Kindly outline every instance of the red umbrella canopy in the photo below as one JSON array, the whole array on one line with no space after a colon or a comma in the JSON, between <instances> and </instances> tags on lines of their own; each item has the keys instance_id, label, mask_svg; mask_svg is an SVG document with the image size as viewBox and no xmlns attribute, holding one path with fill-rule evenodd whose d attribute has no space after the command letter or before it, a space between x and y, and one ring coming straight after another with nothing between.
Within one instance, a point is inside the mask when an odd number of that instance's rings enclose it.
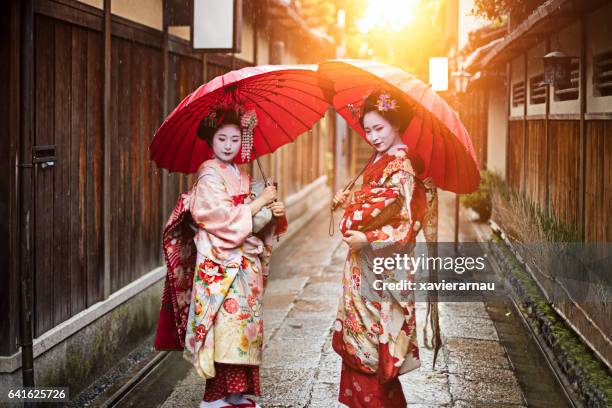
<instances>
[{"instance_id":1,"label":"red umbrella canopy","mask_svg":"<svg viewBox=\"0 0 612 408\"><path fill-rule=\"evenodd\" d=\"M195 173L202 162L212 157L212 150L205 141L197 137L197 128L201 120L214 110L221 107L241 107L247 110L254 110L257 116L257 123L253 132L253 149L249 158L243 161L241 151L234 160L238 164L274 151L283 145L292 142L301 134L309 130L325 113L330 108L333 92L333 84L327 79L319 75L315 65L269 65L265 66L248 67L230 72L215 78L198 88L184 99L165 120L157 131L150 146L150 156L160 168L165 168L172 172Z\"/></svg>"},{"instance_id":2,"label":"red umbrella canopy","mask_svg":"<svg viewBox=\"0 0 612 408\"><path fill-rule=\"evenodd\" d=\"M410 74L396 67L372 61L346 59L348 60L330 60L319 64L319 71L334 82L335 95L333 99L333 105L351 127L365 137L365 134L359 123L359 112L365 96L375 89L387 89L401 96L401 100L397 102L399 106L409 106L415 115L402 137L405 144L420 155L425 165L425 171L418 175L423 178L431 176L440 188L458 193L468 193L476 190L480 182L479 165L468 133L455 111L431 87Z\"/></svg>"}]
</instances>

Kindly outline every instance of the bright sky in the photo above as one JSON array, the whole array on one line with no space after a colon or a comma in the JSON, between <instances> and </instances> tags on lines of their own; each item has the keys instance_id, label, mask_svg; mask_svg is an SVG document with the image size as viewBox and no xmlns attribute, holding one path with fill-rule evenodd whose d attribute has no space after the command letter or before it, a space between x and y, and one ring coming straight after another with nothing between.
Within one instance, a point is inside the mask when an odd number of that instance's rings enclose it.
<instances>
[{"instance_id":1,"label":"bright sky","mask_svg":"<svg viewBox=\"0 0 612 408\"><path fill-rule=\"evenodd\" d=\"M415 19L414 12L419 0L368 0L368 4L363 18L356 22L361 33L366 33L376 28L388 28L394 31L399 31L405 26L409 24Z\"/></svg>"}]
</instances>

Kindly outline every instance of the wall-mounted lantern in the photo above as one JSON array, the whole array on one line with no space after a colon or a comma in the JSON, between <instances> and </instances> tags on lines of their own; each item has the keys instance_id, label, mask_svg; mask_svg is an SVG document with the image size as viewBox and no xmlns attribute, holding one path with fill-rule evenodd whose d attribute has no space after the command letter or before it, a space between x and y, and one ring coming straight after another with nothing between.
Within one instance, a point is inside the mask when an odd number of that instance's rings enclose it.
<instances>
[{"instance_id":1,"label":"wall-mounted lantern","mask_svg":"<svg viewBox=\"0 0 612 408\"><path fill-rule=\"evenodd\" d=\"M552 85L556 87L565 86L569 86L571 78L571 65L572 57L565 54L559 51L554 51L547 54L543 57L544 69L544 78L543 83Z\"/></svg>"},{"instance_id":2,"label":"wall-mounted lantern","mask_svg":"<svg viewBox=\"0 0 612 408\"><path fill-rule=\"evenodd\" d=\"M448 91L448 57L429 57L429 83L434 91Z\"/></svg>"},{"instance_id":3,"label":"wall-mounted lantern","mask_svg":"<svg viewBox=\"0 0 612 408\"><path fill-rule=\"evenodd\" d=\"M462 69L454 72L453 71L451 75L453 79L453 84L455 92L459 94L461 93L465 93L469 84L470 80L472 76L471 74Z\"/></svg>"},{"instance_id":4,"label":"wall-mounted lantern","mask_svg":"<svg viewBox=\"0 0 612 408\"><path fill-rule=\"evenodd\" d=\"M242 0L193 0L192 17L192 47L194 51L205 52L224 52L239 53L241 49L242 7Z\"/></svg>"}]
</instances>

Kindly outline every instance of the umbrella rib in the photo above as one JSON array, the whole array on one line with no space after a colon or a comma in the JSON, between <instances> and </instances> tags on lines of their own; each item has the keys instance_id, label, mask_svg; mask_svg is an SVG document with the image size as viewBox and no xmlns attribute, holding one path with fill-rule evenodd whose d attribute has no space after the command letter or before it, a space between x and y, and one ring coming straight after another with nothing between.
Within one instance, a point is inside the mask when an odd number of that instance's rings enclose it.
<instances>
[{"instance_id":1,"label":"umbrella rib","mask_svg":"<svg viewBox=\"0 0 612 408\"><path fill-rule=\"evenodd\" d=\"M265 136L264 135L260 128L259 130L259 134L260 132L262 136L261 137L264 141L268 147L268 148L271 154L272 153L274 149L272 147ZM253 145L253 149L255 152L255 145ZM256 155L256 151L255 153L255 157L259 157Z\"/></svg>"},{"instance_id":2,"label":"umbrella rib","mask_svg":"<svg viewBox=\"0 0 612 408\"><path fill-rule=\"evenodd\" d=\"M166 143L165 144L165 148L161 153L160 158L160 162L163 162L168 152L169 147L171 146L171 142L174 138L179 130L191 117L190 112L187 113L189 113L189 117L181 118L181 120L179 123L172 127L172 131L171 135L169 135L168 139L171 139ZM172 166L168 166L169 170ZM182 145L182 140L179 146L179 148L181 143ZM183 136L184 140L185 136Z\"/></svg>"},{"instance_id":3,"label":"umbrella rib","mask_svg":"<svg viewBox=\"0 0 612 408\"><path fill-rule=\"evenodd\" d=\"M304 94L317 99L329 105L330 103L329 101L317 95L312 94L307 92L307 91L297 88L288 86L287 85L283 85L283 86L279 88L289 89L300 92ZM266 88L259 88L255 86L251 86L249 87L241 90L244 92L247 88L249 90L253 89L258 90L269 90ZM290 97L284 94L281 94L276 91L276 94L288 97ZM269 92L273 92L275 91L271 91ZM323 89L318 88L321 90Z\"/></svg>"},{"instance_id":4,"label":"umbrella rib","mask_svg":"<svg viewBox=\"0 0 612 408\"><path fill-rule=\"evenodd\" d=\"M197 118L192 115L190 111L189 113L189 118L186 118L184 122L189 122L189 124L184 132L184 136L179 144L177 151L177 153L172 160L169 167L171 168L173 167L176 160L176 159L179 155L178 153L180 152L183 145L188 138L187 136L189 135L188 128L189 130Z\"/></svg>"},{"instance_id":5,"label":"umbrella rib","mask_svg":"<svg viewBox=\"0 0 612 408\"><path fill-rule=\"evenodd\" d=\"M277 106L284 110L287 114L291 116L301 123L303 125L308 128L310 127L307 123L303 122L300 118L296 116L288 110L281 104L278 104ZM245 93L251 94L251 93L245 90L242 91ZM264 108L260 106L262 105L258 105L262 110ZM271 102L269 99L265 99L266 101Z\"/></svg>"},{"instance_id":6,"label":"umbrella rib","mask_svg":"<svg viewBox=\"0 0 612 408\"><path fill-rule=\"evenodd\" d=\"M193 137L194 141L192 145L190 154L189 159L187 163L187 168L188 172L191 172L191 163L193 158L193 154L195 150L195 147L199 137L198 138L197 133L195 137Z\"/></svg>"},{"instance_id":7,"label":"umbrella rib","mask_svg":"<svg viewBox=\"0 0 612 408\"><path fill-rule=\"evenodd\" d=\"M312 78L314 82L305 81L298 78L284 78L280 77L274 78L264 78L252 82L256 83L269 84L281 82L293 82L301 84L315 87L332 91L334 90L334 84L331 80L317 76L308 76L308 78Z\"/></svg>"},{"instance_id":8,"label":"umbrella rib","mask_svg":"<svg viewBox=\"0 0 612 408\"><path fill-rule=\"evenodd\" d=\"M289 143L292 143L294 141L284 127L280 125L278 125L278 122L274 120L274 119L270 113L260 105L257 105L261 110L263 112L275 123L276 123L279 128L283 131L289 140ZM252 103L252 99L245 95L245 98L251 101ZM264 137L262 131L262 136L266 139L265 135Z\"/></svg>"},{"instance_id":9,"label":"umbrella rib","mask_svg":"<svg viewBox=\"0 0 612 408\"><path fill-rule=\"evenodd\" d=\"M259 79L257 82L262 83L276 81L290 81L297 82L302 84L311 85L321 88L324 88L318 84L313 84L307 81L304 81L297 78L287 79L282 78L278 73L276 78L272 77L274 76ZM319 83L323 81L326 82L326 89L333 91L333 81L325 77L317 76L316 74L312 75L305 75L297 74L303 77L312 78Z\"/></svg>"},{"instance_id":10,"label":"umbrella rib","mask_svg":"<svg viewBox=\"0 0 612 408\"><path fill-rule=\"evenodd\" d=\"M318 116L323 116L319 112L307 104L291 96L283 94L277 92L276 95L278 95L291 100L295 102L300 104L314 113ZM306 95L314 97L318 99L319 99L324 102L329 106L329 102L328 102L313 95L309 94ZM244 89L241 91L245 92L249 92L251 94L255 94L249 90L253 89L254 88L249 88L248 90ZM264 98L266 97L262 95L261 95L257 95Z\"/></svg>"}]
</instances>

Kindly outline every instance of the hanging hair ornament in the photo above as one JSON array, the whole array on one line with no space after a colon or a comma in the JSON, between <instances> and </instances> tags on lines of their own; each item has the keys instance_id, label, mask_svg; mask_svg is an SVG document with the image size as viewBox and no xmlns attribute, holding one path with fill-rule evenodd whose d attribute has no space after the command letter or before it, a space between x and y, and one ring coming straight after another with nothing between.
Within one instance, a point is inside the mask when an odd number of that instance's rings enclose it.
<instances>
[{"instance_id":1,"label":"hanging hair ornament","mask_svg":"<svg viewBox=\"0 0 612 408\"><path fill-rule=\"evenodd\" d=\"M243 161L250 159L253 146L253 135L254 129L257 124L257 118L255 110L248 110L242 115L241 120L242 136L241 157Z\"/></svg>"},{"instance_id":2,"label":"hanging hair ornament","mask_svg":"<svg viewBox=\"0 0 612 408\"><path fill-rule=\"evenodd\" d=\"M360 109L355 107L352 103L348 103L350 104L347 104L347 109L350 111L353 118L354 119L358 117L359 115Z\"/></svg>"},{"instance_id":3,"label":"hanging hair ornament","mask_svg":"<svg viewBox=\"0 0 612 408\"><path fill-rule=\"evenodd\" d=\"M378 99L376 104L378 112L379 111L384 112L390 110L395 110L398 106L397 101L391 97L392 96L388 93L381 93Z\"/></svg>"},{"instance_id":4,"label":"hanging hair ornament","mask_svg":"<svg viewBox=\"0 0 612 408\"><path fill-rule=\"evenodd\" d=\"M214 110L212 110L204 119L206 126L212 128L216 128L217 120L216 115L216 111Z\"/></svg>"}]
</instances>

